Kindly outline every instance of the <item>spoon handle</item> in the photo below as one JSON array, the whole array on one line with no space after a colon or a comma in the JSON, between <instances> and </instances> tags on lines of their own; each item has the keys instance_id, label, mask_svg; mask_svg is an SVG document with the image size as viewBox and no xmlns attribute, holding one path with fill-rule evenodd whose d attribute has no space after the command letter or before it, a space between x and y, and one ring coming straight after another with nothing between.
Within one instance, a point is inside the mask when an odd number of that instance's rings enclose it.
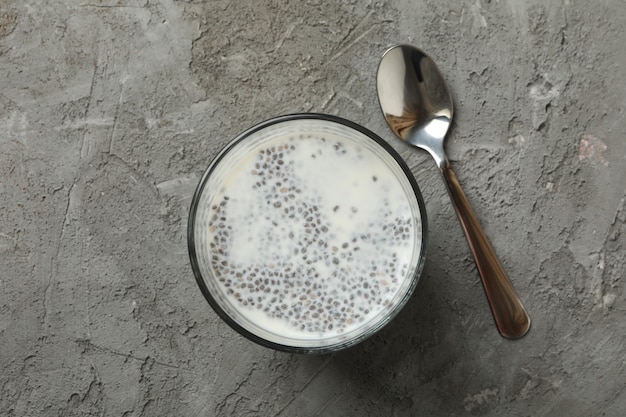
<instances>
[{"instance_id":1,"label":"spoon handle","mask_svg":"<svg viewBox=\"0 0 626 417\"><path fill-rule=\"evenodd\" d=\"M441 172L447 186L448 191L474 257L496 325L501 335L507 338L519 338L526 334L530 327L530 319L523 305L484 232L470 204L461 187L456 175L447 161L441 168Z\"/></svg>"}]
</instances>

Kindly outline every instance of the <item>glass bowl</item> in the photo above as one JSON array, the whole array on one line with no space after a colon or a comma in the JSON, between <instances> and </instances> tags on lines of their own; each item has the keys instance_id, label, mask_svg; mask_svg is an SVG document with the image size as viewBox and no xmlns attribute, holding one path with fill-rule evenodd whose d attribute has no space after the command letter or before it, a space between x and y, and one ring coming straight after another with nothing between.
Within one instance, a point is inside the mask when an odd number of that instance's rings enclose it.
<instances>
[{"instance_id":1,"label":"glass bowl","mask_svg":"<svg viewBox=\"0 0 626 417\"><path fill-rule=\"evenodd\" d=\"M210 163L193 196L188 223L188 245L192 268L201 291L217 314L236 331L255 342L282 351L301 353L326 353L346 348L362 341L379 330L397 315L414 291L424 263L427 234L427 222L424 204L418 185L405 163L393 148L369 130L345 119L323 114L306 113L282 116L260 123L237 136Z\"/></svg>"}]
</instances>

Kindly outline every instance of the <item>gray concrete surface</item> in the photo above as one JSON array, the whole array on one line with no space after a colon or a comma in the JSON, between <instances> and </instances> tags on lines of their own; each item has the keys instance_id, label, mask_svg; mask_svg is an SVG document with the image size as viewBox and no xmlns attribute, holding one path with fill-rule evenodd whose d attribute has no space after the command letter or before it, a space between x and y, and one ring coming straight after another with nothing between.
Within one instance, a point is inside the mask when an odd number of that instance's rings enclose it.
<instances>
[{"instance_id":1,"label":"gray concrete surface","mask_svg":"<svg viewBox=\"0 0 626 417\"><path fill-rule=\"evenodd\" d=\"M626 31L625 1L540 0L378 1L77 0L73 1L1 0L0 17L0 416L453 416L626 416L626 225ZM246 341L215 316L197 288L188 262L185 231L190 197L201 174L219 148L246 127L275 115L303 111L328 112L356 121L385 137L406 159L423 189L430 218L429 257L417 291L402 313L375 337L349 350L326 356L301 356L275 352ZM428 156L394 140L378 109L374 73L383 50L396 43L413 43L433 55L449 82L455 98L456 116L447 147L462 184L534 321L530 334L518 341L503 340L496 331L472 260L439 175Z\"/></svg>"}]
</instances>

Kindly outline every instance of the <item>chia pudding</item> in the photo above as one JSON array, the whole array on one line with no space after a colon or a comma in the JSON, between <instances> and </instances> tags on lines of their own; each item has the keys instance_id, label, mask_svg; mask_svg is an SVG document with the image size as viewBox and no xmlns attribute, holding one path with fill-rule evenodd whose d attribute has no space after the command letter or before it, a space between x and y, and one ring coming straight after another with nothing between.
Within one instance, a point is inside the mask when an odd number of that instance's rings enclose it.
<instances>
[{"instance_id":1,"label":"chia pudding","mask_svg":"<svg viewBox=\"0 0 626 417\"><path fill-rule=\"evenodd\" d=\"M379 144L360 132L332 122L314 119L285 121L255 133L231 146L213 164L197 204L193 234L198 265L210 296L223 312L247 331L272 342L294 345L324 345L323 341L339 342L385 324L389 312L405 301L413 289L422 249L422 221L414 189L398 162Z\"/></svg>"}]
</instances>

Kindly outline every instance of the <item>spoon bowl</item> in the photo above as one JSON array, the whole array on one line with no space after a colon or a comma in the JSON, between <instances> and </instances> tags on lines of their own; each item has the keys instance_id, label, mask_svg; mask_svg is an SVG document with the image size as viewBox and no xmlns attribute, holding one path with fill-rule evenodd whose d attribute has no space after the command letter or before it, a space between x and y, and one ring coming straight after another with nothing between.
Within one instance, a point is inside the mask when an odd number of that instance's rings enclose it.
<instances>
[{"instance_id":1,"label":"spoon bowl","mask_svg":"<svg viewBox=\"0 0 626 417\"><path fill-rule=\"evenodd\" d=\"M462 189L445 153L444 146L445 137L451 125L453 114L453 102L447 83L433 60L420 49L406 45L399 45L389 49L385 52L379 65L377 76L377 87L380 105L387 123L393 132L402 140L413 146L426 150L434 159L441 173L476 263L496 325L501 335L508 338L519 338L526 334L530 327L530 318L494 251Z\"/></svg>"}]
</instances>

